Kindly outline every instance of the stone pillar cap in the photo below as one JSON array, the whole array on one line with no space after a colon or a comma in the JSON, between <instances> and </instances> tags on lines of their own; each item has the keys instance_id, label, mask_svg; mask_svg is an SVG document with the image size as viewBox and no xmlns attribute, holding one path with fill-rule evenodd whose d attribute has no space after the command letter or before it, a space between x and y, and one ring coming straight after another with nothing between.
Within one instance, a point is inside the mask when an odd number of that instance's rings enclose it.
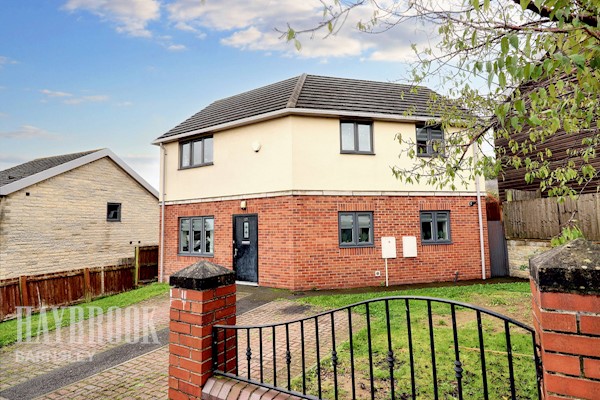
<instances>
[{"instance_id":1,"label":"stone pillar cap","mask_svg":"<svg viewBox=\"0 0 600 400\"><path fill-rule=\"evenodd\" d=\"M572 241L531 258L529 262L531 278L535 281L540 290L544 292L556 292L600 295L600 246L584 239L576 239Z\"/></svg>"},{"instance_id":2,"label":"stone pillar cap","mask_svg":"<svg viewBox=\"0 0 600 400\"><path fill-rule=\"evenodd\" d=\"M235 273L231 270L211 262L203 261L199 261L171 275L169 281L170 285L176 288L190 289L195 290L204 290L211 289L235 283Z\"/></svg>"}]
</instances>

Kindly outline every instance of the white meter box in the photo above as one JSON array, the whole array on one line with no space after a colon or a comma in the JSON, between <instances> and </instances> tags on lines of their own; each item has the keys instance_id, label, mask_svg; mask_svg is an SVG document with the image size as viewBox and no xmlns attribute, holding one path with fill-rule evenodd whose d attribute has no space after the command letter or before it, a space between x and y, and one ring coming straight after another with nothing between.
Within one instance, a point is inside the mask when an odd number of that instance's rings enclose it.
<instances>
[{"instance_id":1,"label":"white meter box","mask_svg":"<svg viewBox=\"0 0 600 400\"><path fill-rule=\"evenodd\" d=\"M396 241L395 237L383 237L381 238L382 244L382 258L386 259L395 258L397 257L396 252Z\"/></svg>"},{"instance_id":2,"label":"white meter box","mask_svg":"<svg viewBox=\"0 0 600 400\"><path fill-rule=\"evenodd\" d=\"M402 236L403 256L405 258L412 258L417 257L417 244L416 237L414 236L404 236L403 238Z\"/></svg>"}]
</instances>

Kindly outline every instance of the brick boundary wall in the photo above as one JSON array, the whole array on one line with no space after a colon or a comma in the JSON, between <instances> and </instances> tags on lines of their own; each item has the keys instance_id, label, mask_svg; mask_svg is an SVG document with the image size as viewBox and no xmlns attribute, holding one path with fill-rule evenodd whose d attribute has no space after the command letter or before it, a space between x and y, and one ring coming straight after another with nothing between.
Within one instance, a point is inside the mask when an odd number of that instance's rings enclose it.
<instances>
[{"instance_id":1,"label":"brick boundary wall","mask_svg":"<svg viewBox=\"0 0 600 400\"><path fill-rule=\"evenodd\" d=\"M212 333L214 324L236 325L236 294L235 277L232 271L220 266L203 261L192 265L170 276L171 291L170 310L169 363L169 380L168 399L201 399L202 389L212 375L213 363ZM237 354L234 337L226 342L220 341L218 348L228 352L228 371L235 368Z\"/></svg>"},{"instance_id":2,"label":"brick boundary wall","mask_svg":"<svg viewBox=\"0 0 600 400\"><path fill-rule=\"evenodd\" d=\"M545 400L573 399L600 399L600 246L580 239L530 259L533 322L541 352L543 373L543 395Z\"/></svg>"}]
</instances>

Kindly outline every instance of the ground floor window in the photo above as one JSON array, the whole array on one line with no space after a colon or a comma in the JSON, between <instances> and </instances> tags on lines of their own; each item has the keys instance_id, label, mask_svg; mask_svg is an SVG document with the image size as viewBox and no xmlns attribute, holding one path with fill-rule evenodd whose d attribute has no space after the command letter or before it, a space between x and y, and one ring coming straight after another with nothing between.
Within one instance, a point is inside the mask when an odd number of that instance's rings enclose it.
<instances>
[{"instance_id":1,"label":"ground floor window","mask_svg":"<svg viewBox=\"0 0 600 400\"><path fill-rule=\"evenodd\" d=\"M210 216L204 217L192 217L180 218L179 227L179 253L186 255L208 255L212 256L214 253L214 217Z\"/></svg>"},{"instance_id":2,"label":"ground floor window","mask_svg":"<svg viewBox=\"0 0 600 400\"><path fill-rule=\"evenodd\" d=\"M373 246L373 212L339 212L339 241L340 247L364 247Z\"/></svg>"},{"instance_id":3,"label":"ground floor window","mask_svg":"<svg viewBox=\"0 0 600 400\"><path fill-rule=\"evenodd\" d=\"M451 243L450 228L450 211L422 211L420 215L421 229L421 238L423 244L430 244Z\"/></svg>"}]
</instances>

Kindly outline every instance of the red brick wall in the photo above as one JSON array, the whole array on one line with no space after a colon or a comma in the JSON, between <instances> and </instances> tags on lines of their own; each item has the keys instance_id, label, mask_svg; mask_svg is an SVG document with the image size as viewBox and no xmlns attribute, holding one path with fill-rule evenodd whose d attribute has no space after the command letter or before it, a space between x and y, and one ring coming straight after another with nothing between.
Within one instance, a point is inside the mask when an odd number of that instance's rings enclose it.
<instances>
[{"instance_id":1,"label":"red brick wall","mask_svg":"<svg viewBox=\"0 0 600 400\"><path fill-rule=\"evenodd\" d=\"M177 255L178 217L215 215L215 253L212 262L232 269L232 254L233 214L257 214L259 237L259 285L298 290L369 286L378 286L385 282L384 261L381 257L381 236L396 236L398 257L388 261L390 284L398 284L454 280L456 271L460 280L481 278L481 269L477 207L468 205L475 197L339 196L283 196L247 200L247 210L240 210L240 200L173 205L166 206L165 237L165 272L167 276L203 258ZM340 248L338 241L338 215L339 211L372 211L374 216L375 248ZM419 210L450 210L452 245L420 245ZM417 236L418 257L410 259L402 258L402 236ZM483 215L487 277L490 275L486 219ZM381 271L381 277L375 277L375 271Z\"/></svg>"},{"instance_id":2,"label":"red brick wall","mask_svg":"<svg viewBox=\"0 0 600 400\"><path fill-rule=\"evenodd\" d=\"M534 325L541 348L542 361L544 372L543 378L545 399L563 399L569 396L584 399L597 399L600 394L600 296L565 293L547 292L540 292L535 282L531 280L531 285L533 304Z\"/></svg>"}]
</instances>

